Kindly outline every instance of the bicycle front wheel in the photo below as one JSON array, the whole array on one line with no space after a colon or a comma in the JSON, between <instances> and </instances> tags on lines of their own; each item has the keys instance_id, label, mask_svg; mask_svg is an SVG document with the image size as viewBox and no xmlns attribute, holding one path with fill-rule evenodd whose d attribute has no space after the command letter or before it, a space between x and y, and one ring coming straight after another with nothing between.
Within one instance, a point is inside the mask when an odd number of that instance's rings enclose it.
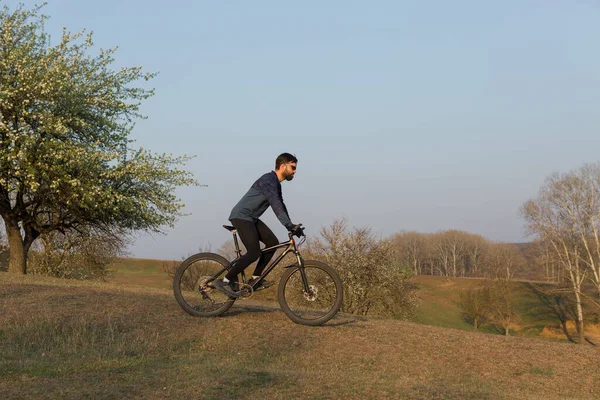
<instances>
[{"instance_id":1,"label":"bicycle front wheel","mask_svg":"<svg viewBox=\"0 0 600 400\"><path fill-rule=\"evenodd\" d=\"M341 307L343 299L343 287L341 279L334 269L323 262L306 260L303 267L296 266L289 269L282 275L278 289L278 299L282 310L291 320L299 324L308 325L321 325L334 317Z\"/></svg>"},{"instance_id":2,"label":"bicycle front wheel","mask_svg":"<svg viewBox=\"0 0 600 400\"><path fill-rule=\"evenodd\" d=\"M204 317L217 316L223 314L233 305L235 298L231 298L225 294L206 285L212 278L221 279L225 276L229 261L220 255L212 253L199 253L188 257L177 269L174 278L173 286L175 297L179 305L187 312L192 315Z\"/></svg>"}]
</instances>

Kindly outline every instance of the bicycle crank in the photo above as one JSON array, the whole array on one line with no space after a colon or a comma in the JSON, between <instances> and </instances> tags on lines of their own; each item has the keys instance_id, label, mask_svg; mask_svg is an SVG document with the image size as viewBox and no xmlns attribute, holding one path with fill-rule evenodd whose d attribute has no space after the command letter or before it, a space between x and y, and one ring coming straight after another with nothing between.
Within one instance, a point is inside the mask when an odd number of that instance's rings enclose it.
<instances>
[{"instance_id":1,"label":"bicycle crank","mask_svg":"<svg viewBox=\"0 0 600 400\"><path fill-rule=\"evenodd\" d=\"M208 295L213 289L213 288L207 285L208 282L211 278L211 276L203 276L197 279L197 289L200 294L202 294L203 298L207 299L210 298Z\"/></svg>"},{"instance_id":2,"label":"bicycle crank","mask_svg":"<svg viewBox=\"0 0 600 400\"><path fill-rule=\"evenodd\" d=\"M253 296L254 291L252 287L252 286L249 285L244 283L239 285L239 290L241 293L240 298L248 299Z\"/></svg>"}]
</instances>

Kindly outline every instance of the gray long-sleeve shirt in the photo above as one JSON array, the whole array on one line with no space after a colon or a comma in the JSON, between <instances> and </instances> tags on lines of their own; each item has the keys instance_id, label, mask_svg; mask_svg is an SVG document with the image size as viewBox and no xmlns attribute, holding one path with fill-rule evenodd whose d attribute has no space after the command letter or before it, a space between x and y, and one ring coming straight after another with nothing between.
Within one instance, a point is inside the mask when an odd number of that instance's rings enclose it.
<instances>
[{"instance_id":1,"label":"gray long-sleeve shirt","mask_svg":"<svg viewBox=\"0 0 600 400\"><path fill-rule=\"evenodd\" d=\"M271 171L258 178L248 191L234 207L229 217L229 220L236 219L246 220L256 222L259 218L266 210L270 205L279 220L288 230L293 226L282 197L281 185L275 172Z\"/></svg>"}]
</instances>

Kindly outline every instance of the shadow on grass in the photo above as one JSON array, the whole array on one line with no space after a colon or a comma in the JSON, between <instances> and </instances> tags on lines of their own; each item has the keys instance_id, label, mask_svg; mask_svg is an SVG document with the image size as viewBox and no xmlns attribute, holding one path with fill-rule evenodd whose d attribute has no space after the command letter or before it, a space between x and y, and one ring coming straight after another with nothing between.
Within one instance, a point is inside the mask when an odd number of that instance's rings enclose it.
<instances>
[{"instance_id":1,"label":"shadow on grass","mask_svg":"<svg viewBox=\"0 0 600 400\"><path fill-rule=\"evenodd\" d=\"M598 345L589 338L587 337L585 338L586 342L587 342L593 346L595 347Z\"/></svg>"},{"instance_id":2,"label":"shadow on grass","mask_svg":"<svg viewBox=\"0 0 600 400\"><path fill-rule=\"evenodd\" d=\"M252 313L268 313L277 312L281 310L276 307L270 307L254 305L242 305L236 304L227 312L222 316L233 316L249 312Z\"/></svg>"},{"instance_id":3,"label":"shadow on grass","mask_svg":"<svg viewBox=\"0 0 600 400\"><path fill-rule=\"evenodd\" d=\"M255 305L243 305L235 304L230 310L220 317L232 317L247 313L265 313L282 312L279 307L271 307ZM342 314L335 317L323 325L321 326L341 326L354 324L366 320L366 318L346 314Z\"/></svg>"},{"instance_id":4,"label":"shadow on grass","mask_svg":"<svg viewBox=\"0 0 600 400\"><path fill-rule=\"evenodd\" d=\"M324 325L323 326L335 327L340 326L351 325L356 324L361 321L361 320L357 318L354 318L350 319L340 320L334 319L328 322Z\"/></svg>"}]
</instances>

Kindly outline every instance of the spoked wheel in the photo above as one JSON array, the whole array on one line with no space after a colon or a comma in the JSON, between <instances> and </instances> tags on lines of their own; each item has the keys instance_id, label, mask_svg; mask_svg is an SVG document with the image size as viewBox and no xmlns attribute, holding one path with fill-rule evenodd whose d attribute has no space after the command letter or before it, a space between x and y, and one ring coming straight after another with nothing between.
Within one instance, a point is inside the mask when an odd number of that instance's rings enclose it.
<instances>
[{"instance_id":1,"label":"spoked wheel","mask_svg":"<svg viewBox=\"0 0 600 400\"><path fill-rule=\"evenodd\" d=\"M180 306L187 312L192 315L205 317L223 315L233 304L236 298L231 298L225 294L207 285L208 281L216 274L220 273L217 279L222 279L226 273L224 269L229 263L225 258L217 254L211 253L198 253L188 258L178 267L174 277L174 291L175 297Z\"/></svg>"},{"instance_id":2,"label":"spoked wheel","mask_svg":"<svg viewBox=\"0 0 600 400\"><path fill-rule=\"evenodd\" d=\"M281 307L285 314L294 322L305 325L320 325L331 319L340 309L343 299L343 287L341 279L332 267L324 263L318 261L306 260L303 268L295 266L289 269L282 275L278 290L278 299ZM309 287L307 291L304 283L303 271Z\"/></svg>"}]
</instances>

